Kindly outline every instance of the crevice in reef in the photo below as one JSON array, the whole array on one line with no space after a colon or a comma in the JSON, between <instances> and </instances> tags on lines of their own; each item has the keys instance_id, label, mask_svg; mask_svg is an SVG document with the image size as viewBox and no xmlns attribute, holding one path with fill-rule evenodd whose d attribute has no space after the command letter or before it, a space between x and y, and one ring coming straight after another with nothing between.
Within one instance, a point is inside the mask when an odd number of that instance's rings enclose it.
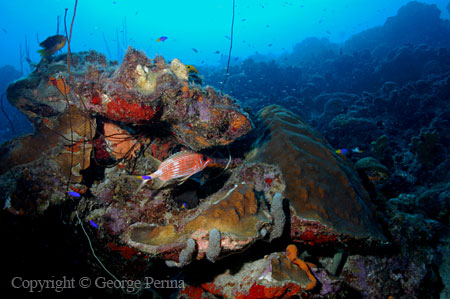
<instances>
[{"instance_id":1,"label":"crevice in reef","mask_svg":"<svg viewBox=\"0 0 450 299\"><path fill-rule=\"evenodd\" d=\"M84 170L81 170L80 173L83 177L83 181L80 183L86 185L89 189L95 182L99 182L102 181L105 177L105 167L103 167L96 165L93 157L91 155L91 160L90 167Z\"/></svg>"},{"instance_id":2,"label":"crevice in reef","mask_svg":"<svg viewBox=\"0 0 450 299\"><path fill-rule=\"evenodd\" d=\"M220 168L210 168L204 170L201 174L197 174L190 178L184 183L173 188L172 199L180 207L190 209L197 207L201 199L204 199L215 193L223 187L230 175L229 173Z\"/></svg>"}]
</instances>

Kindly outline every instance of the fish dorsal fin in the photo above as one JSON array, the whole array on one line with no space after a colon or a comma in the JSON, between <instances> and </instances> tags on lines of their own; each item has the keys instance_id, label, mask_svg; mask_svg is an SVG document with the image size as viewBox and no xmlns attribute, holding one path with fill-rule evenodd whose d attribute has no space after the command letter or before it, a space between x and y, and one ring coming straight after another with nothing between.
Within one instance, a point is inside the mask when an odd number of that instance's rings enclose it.
<instances>
[{"instance_id":1,"label":"fish dorsal fin","mask_svg":"<svg viewBox=\"0 0 450 299\"><path fill-rule=\"evenodd\" d=\"M173 159L180 156L188 154L192 154L195 152L187 151L181 151L179 152L178 152L174 154L173 154L166 159L165 161L171 159Z\"/></svg>"},{"instance_id":2,"label":"fish dorsal fin","mask_svg":"<svg viewBox=\"0 0 450 299\"><path fill-rule=\"evenodd\" d=\"M188 151L181 151L171 155L163 161L169 161L167 160L172 159L186 154L190 154L194 152ZM150 159L153 167L154 166L157 170L158 169L162 162L163 162L154 157L155 156L150 155Z\"/></svg>"}]
</instances>

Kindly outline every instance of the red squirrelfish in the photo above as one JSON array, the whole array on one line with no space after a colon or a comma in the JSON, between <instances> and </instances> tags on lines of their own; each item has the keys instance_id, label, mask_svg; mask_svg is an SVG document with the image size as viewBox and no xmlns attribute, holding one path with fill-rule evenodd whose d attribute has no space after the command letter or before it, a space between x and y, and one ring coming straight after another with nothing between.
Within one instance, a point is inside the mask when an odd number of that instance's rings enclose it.
<instances>
[{"instance_id":1,"label":"red squirrelfish","mask_svg":"<svg viewBox=\"0 0 450 299\"><path fill-rule=\"evenodd\" d=\"M159 166L157 170L149 175L137 176L143 180L137 191L138 191L144 186L147 181L152 180L157 178L165 183L173 179L181 179L180 185L191 176L201 171L205 168L211 163L211 159L201 154L190 152L184 151L175 154L171 156L162 162Z\"/></svg>"}]
</instances>

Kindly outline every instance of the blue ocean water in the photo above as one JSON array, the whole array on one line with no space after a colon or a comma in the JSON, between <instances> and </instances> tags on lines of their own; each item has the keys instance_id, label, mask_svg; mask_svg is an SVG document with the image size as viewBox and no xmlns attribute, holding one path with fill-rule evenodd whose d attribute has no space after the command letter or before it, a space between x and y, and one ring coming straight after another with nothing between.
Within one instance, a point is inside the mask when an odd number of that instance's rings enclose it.
<instances>
[{"instance_id":1,"label":"blue ocean water","mask_svg":"<svg viewBox=\"0 0 450 299\"><path fill-rule=\"evenodd\" d=\"M167 59L178 58L185 64L192 64L200 67L224 67L227 61L230 43L233 1L196 1L192 3L183 1L101 1L82 2L78 4L71 46L74 52L92 49L105 54L108 59L121 61L128 46L145 51L150 58L159 53ZM382 25L388 17L395 15L398 9L409 1L404 0L363 2L359 1L302 1L235 1L234 39L231 64L240 65L248 56L259 56L263 59L276 59L292 52L296 45L306 38L311 37L324 38L334 43L343 43L353 35L369 28ZM0 42L4 45L0 50L0 66L12 65L19 73L11 74L2 79L0 87L3 92L8 82L20 76L29 73L32 69L25 59L27 57L34 63L39 61L39 43L49 36L59 33L64 34L64 18L69 31L74 5L73 1L1 1L0 8L2 15L0 22ZM15 122L19 132L30 132L31 128L21 116L11 108L7 108ZM436 5L442 12L441 17L445 19L449 17L446 1L429 1L422 2ZM10 128L5 128L5 118L2 114L2 141L14 135ZM163 42L155 42L161 35L169 38Z\"/></svg>"},{"instance_id":2,"label":"blue ocean water","mask_svg":"<svg viewBox=\"0 0 450 299\"><path fill-rule=\"evenodd\" d=\"M121 61L128 46L144 51L150 58L158 54L168 59L179 58L183 63L208 68L223 67L227 64L230 42L233 1L197 1L193 3L182 1L105 1L78 2L71 47L74 52L92 49L105 54L108 59ZM353 35L367 29L382 25L388 17L395 15L398 9L409 1L400 0L390 1L386 0L367 3L360 1L302 1L235 1L234 35L231 65L239 65L248 57L260 57L267 60L279 58L290 54L301 41L309 37L323 38L338 44L343 43ZM69 31L74 7L73 1L1 1L0 8L2 15L0 22L0 42L4 45L0 50L0 66L13 66L19 73L7 71L0 86L3 93L8 83L19 76L28 74L32 69L26 58L36 64L39 60L39 43L49 36L59 33L64 35L64 20ZM31 128L19 114L10 107L7 108L20 132L30 132ZM429 1L422 2L436 5L442 11L441 18L450 17L446 1ZM4 125L6 120L2 114L2 141L14 135L11 129ZM163 42L155 41L162 36L167 36L167 40Z\"/></svg>"},{"instance_id":3,"label":"blue ocean water","mask_svg":"<svg viewBox=\"0 0 450 299\"><path fill-rule=\"evenodd\" d=\"M183 64L195 66L199 73L194 82L209 85L233 97L255 126L259 124L258 111L273 104L289 109L325 139L339 163L351 166L342 170L365 188L376 208L374 212L391 247L387 249L359 248L349 253L350 257L332 270L331 261L346 250L337 247L330 251L319 246L312 249L325 250L324 257L312 252L303 255L318 267L311 267L319 283L311 292L313 298L332 296L357 296L365 298L447 298L450 294L449 226L450 222L450 122L450 5L448 1L424 0L418 1L396 0L362 1L352 0L228 1L102 1L33 1L0 1L0 92L3 96L0 117L0 144L32 132L43 123L32 123L17 109L10 104L5 95L8 85L21 78L41 73L35 66L43 60L37 51L45 38L58 34L64 35L72 26L71 53L93 50L103 54L117 66L122 63L130 46L152 59L160 54L168 62L177 57ZM22 253L15 275L39 273L26 265L42 266L37 256L50 248L49 255L57 253L62 265L52 267L44 276L59 275L105 274L91 254L96 250L102 252L100 260L116 261L122 255L130 269L114 264L113 269L120 273L139 273L143 256L104 233L107 229L120 232L126 222L118 205L125 204L108 192L121 192L123 185L105 190L97 187L111 182L104 177L111 167L123 169L127 158L108 158L100 164L100 146L91 142L96 152L89 157L92 167L82 174L86 178L68 192L74 201L80 197L83 209L100 218L83 218L92 228L85 234L98 237L95 250L87 245L81 230L79 236L67 223L77 224L73 206L64 206L64 210L52 209L56 200L33 174L33 167L13 171L11 165L2 165L4 178L11 174L18 187L0 202L5 201L4 213L13 218L4 218L4 226L18 225L6 234L15 240L8 254ZM196 208L213 191L205 191L204 185L220 176L222 172L195 177L173 194L173 200L182 212ZM24 258L24 245L30 236L39 239L27 230L27 225L34 226L37 218L17 218L37 210L37 206L51 207L47 220L38 220L37 231L53 230L70 237L63 244L50 233L46 233L35 254ZM94 109L93 116L100 125L110 122L125 128L120 134L141 134L143 130L120 119L108 120ZM166 272L175 277L204 277L198 267L190 273ZM228 160L229 146L220 158L233 167L239 164L244 155ZM284 250L282 242L275 243L273 251L269 245L260 246L265 253ZM133 223L160 212L157 208L132 218ZM34 121L42 121L33 115L47 112L25 105ZM167 136L156 134L156 143L146 146L171 147L161 141ZM15 144L10 142L2 147L0 158L4 158ZM277 176L270 172L263 184L270 186ZM73 142L64 146L77 153L80 145ZM37 203L30 204L26 201L34 197L34 192L40 193ZM173 295L175 291L169 290L153 296ZM52 56L67 53L67 45ZM93 105L102 100L96 95L91 97ZM45 89L40 85L28 99ZM214 231L216 241L220 252L220 236ZM75 294L87 295L90 291L76 290ZM216 275L214 265L208 264L207 268ZM108 205L106 216L97 216ZM231 153L242 145L230 145ZM51 182L63 182L58 174ZM259 200L264 196L261 188L257 193ZM288 157L280 156L275 159L292 161ZM338 215L352 220L354 215ZM157 263L154 269L167 269ZM103 294L100 286L94 293ZM2 188L10 183L5 178ZM235 258L232 265L242 262ZM66 257L59 249L68 251Z\"/></svg>"},{"instance_id":4,"label":"blue ocean water","mask_svg":"<svg viewBox=\"0 0 450 299\"><path fill-rule=\"evenodd\" d=\"M226 56L228 52L232 9L232 1L196 1L192 3L184 1L103 1L79 2L73 34L72 51L93 49L106 54L109 59L120 59L129 45L145 51L151 58L157 53L171 59L176 57L186 64L202 64L215 65L221 62L221 55L215 55L216 50ZM295 45L308 37L328 38L332 42L343 42L354 34L366 29L382 25L388 17L395 15L398 9L409 1L404 0L363 2L359 1L313 1L235 1L235 24L233 56L243 58L256 53L277 56L283 53L290 52ZM19 48L21 44L24 50L26 38L31 60L35 61L40 58L36 52L39 48L37 42L57 33L57 17L60 17L60 34L64 29L64 10L68 8L67 26L70 26L74 5L73 1L21 1L11 2L3 1L0 5L2 16L0 25L2 29L1 35L2 49L0 65L10 64L19 69ZM448 18L447 1L423 1L423 3L436 4L441 11L443 18ZM169 37L164 43L156 43L156 39L161 36ZM198 53L193 52L192 48L198 49Z\"/></svg>"}]
</instances>

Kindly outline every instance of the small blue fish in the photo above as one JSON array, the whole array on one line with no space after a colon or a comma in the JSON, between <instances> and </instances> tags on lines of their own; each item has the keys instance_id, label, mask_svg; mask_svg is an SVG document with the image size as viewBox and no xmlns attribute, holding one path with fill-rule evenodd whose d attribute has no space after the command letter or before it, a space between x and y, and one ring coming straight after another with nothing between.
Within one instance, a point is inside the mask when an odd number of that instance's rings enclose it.
<instances>
[{"instance_id":1,"label":"small blue fish","mask_svg":"<svg viewBox=\"0 0 450 299\"><path fill-rule=\"evenodd\" d=\"M82 196L78 193L74 191L69 191L68 194L74 197L79 197Z\"/></svg>"},{"instance_id":2,"label":"small blue fish","mask_svg":"<svg viewBox=\"0 0 450 299\"><path fill-rule=\"evenodd\" d=\"M91 220L89 220L91 225L95 228L98 228L98 225L94 222Z\"/></svg>"},{"instance_id":3,"label":"small blue fish","mask_svg":"<svg viewBox=\"0 0 450 299\"><path fill-rule=\"evenodd\" d=\"M342 148L344 149L339 149L335 151L335 152L339 154L346 155L348 153L348 149Z\"/></svg>"},{"instance_id":4,"label":"small blue fish","mask_svg":"<svg viewBox=\"0 0 450 299\"><path fill-rule=\"evenodd\" d=\"M182 204L182 208L185 209L187 208L187 204L185 202Z\"/></svg>"}]
</instances>

